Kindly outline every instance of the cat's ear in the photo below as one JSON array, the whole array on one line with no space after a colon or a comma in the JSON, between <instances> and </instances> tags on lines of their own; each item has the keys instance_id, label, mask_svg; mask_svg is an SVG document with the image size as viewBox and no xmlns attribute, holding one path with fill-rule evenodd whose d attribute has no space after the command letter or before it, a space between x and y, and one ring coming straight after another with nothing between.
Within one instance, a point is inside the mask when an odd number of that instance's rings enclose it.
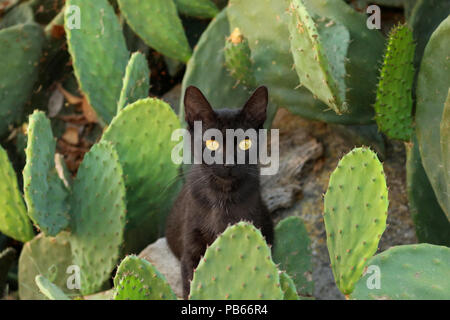
<instances>
[{"instance_id":1,"label":"cat's ear","mask_svg":"<svg viewBox=\"0 0 450 320\"><path fill-rule=\"evenodd\" d=\"M194 127L194 121L202 121L203 123L210 124L216 120L216 116L211 106L205 97L199 89L193 86L189 86L186 90L184 98L185 112L185 119L189 126Z\"/></svg>"},{"instance_id":2,"label":"cat's ear","mask_svg":"<svg viewBox=\"0 0 450 320\"><path fill-rule=\"evenodd\" d=\"M241 112L241 114L245 117L247 121L251 122L256 128L262 128L264 123L266 119L266 114L268 102L268 89L264 86L259 86L253 94L246 103Z\"/></svg>"}]
</instances>

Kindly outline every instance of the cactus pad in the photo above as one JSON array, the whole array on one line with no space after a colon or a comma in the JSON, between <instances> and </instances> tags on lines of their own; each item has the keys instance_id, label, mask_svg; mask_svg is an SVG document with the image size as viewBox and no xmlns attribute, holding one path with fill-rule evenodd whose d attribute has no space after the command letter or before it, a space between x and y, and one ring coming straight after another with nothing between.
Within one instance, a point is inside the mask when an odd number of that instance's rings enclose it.
<instances>
[{"instance_id":1,"label":"cactus pad","mask_svg":"<svg viewBox=\"0 0 450 320\"><path fill-rule=\"evenodd\" d=\"M440 140L442 157L444 173L444 177L447 189L447 203L445 207L450 208L450 197L448 194L450 191L450 87L449 89L447 97L444 108L441 122L440 127Z\"/></svg>"},{"instance_id":2,"label":"cactus pad","mask_svg":"<svg viewBox=\"0 0 450 320\"><path fill-rule=\"evenodd\" d=\"M345 60L350 40L350 35L346 27L334 21L314 21L313 16L309 13L301 0L293 0L289 10L292 16L289 26L291 38L291 49L294 59L296 69L301 83L314 93L317 97L339 114L347 112L345 93L346 95L345 77L346 73L345 68Z\"/></svg>"},{"instance_id":3,"label":"cactus pad","mask_svg":"<svg viewBox=\"0 0 450 320\"><path fill-rule=\"evenodd\" d=\"M367 148L356 148L341 159L330 178L329 186L324 199L324 219L327 236L327 242L333 274L338 288L345 294L351 293L355 284L359 279L367 260L376 252L380 238L386 227L386 223L388 204L388 192L383 167L374 152Z\"/></svg>"},{"instance_id":4,"label":"cactus pad","mask_svg":"<svg viewBox=\"0 0 450 320\"><path fill-rule=\"evenodd\" d=\"M277 268L271 258L271 253L260 231L250 224L245 222L241 222L233 226L228 227L213 243L206 251L195 272L191 284L190 299L195 300L210 299L229 300L244 299L255 299L282 300L284 295L280 285L280 280Z\"/></svg>"},{"instance_id":5,"label":"cactus pad","mask_svg":"<svg viewBox=\"0 0 450 320\"><path fill-rule=\"evenodd\" d=\"M310 241L307 231L301 218L293 216L283 219L275 228L274 244L273 253L273 260L279 265L279 269L284 270L291 277L294 282L298 292L302 295L312 295L313 291L311 254Z\"/></svg>"},{"instance_id":6,"label":"cactus pad","mask_svg":"<svg viewBox=\"0 0 450 320\"><path fill-rule=\"evenodd\" d=\"M412 115L412 90L415 72L413 64L415 49L412 32L406 25L400 25L393 28L390 33L379 84L378 83L377 98L374 107L376 111L376 120L379 127L389 138L401 140L409 141L413 130L412 125L413 120Z\"/></svg>"},{"instance_id":7,"label":"cactus pad","mask_svg":"<svg viewBox=\"0 0 450 320\"><path fill-rule=\"evenodd\" d=\"M0 75L0 135L6 134L9 126L18 121L22 115L23 108L32 91L36 79L38 75L38 65L42 50L44 39L44 35L40 26L34 23L16 25L5 29L0 29L0 59L3 63Z\"/></svg>"},{"instance_id":8,"label":"cactus pad","mask_svg":"<svg viewBox=\"0 0 450 320\"><path fill-rule=\"evenodd\" d=\"M351 297L356 299L395 300L450 300L450 248L446 247L427 244L409 245L395 246L375 256L367 262L367 266L378 266L380 273L380 289L374 288L370 289L371 276L375 278L375 274L368 273L359 280Z\"/></svg>"},{"instance_id":9,"label":"cactus pad","mask_svg":"<svg viewBox=\"0 0 450 320\"><path fill-rule=\"evenodd\" d=\"M77 174L73 187L72 206L72 217L71 225L72 233L70 239L74 263L81 268L81 291L84 295L97 292L108 279L119 257L121 245L123 241L123 230L125 226L126 205L125 200L125 189L122 170L117 154L111 144L106 142L102 142L97 144L86 154Z\"/></svg>"},{"instance_id":10,"label":"cactus pad","mask_svg":"<svg viewBox=\"0 0 450 320\"><path fill-rule=\"evenodd\" d=\"M215 4L215 3L210 0L175 0L175 3L179 12L186 15L201 18L212 18L216 16L219 12L219 10Z\"/></svg>"},{"instance_id":11,"label":"cactus pad","mask_svg":"<svg viewBox=\"0 0 450 320\"><path fill-rule=\"evenodd\" d=\"M42 111L36 111L29 117L28 134L28 142L26 152L27 161L23 172L24 184L24 193L29 215L35 224L47 235L54 236L67 227L69 223L69 207L68 198L69 194L58 174L56 170L54 161L56 144L52 131L50 122Z\"/></svg>"},{"instance_id":12,"label":"cactus pad","mask_svg":"<svg viewBox=\"0 0 450 320\"><path fill-rule=\"evenodd\" d=\"M137 0L118 0L121 11L131 28L144 40L147 45L153 48L157 51L171 58L179 60L183 62L187 62L191 55L191 50L180 19L177 14L177 9L173 0L151 0L147 1Z\"/></svg>"},{"instance_id":13,"label":"cactus pad","mask_svg":"<svg viewBox=\"0 0 450 320\"><path fill-rule=\"evenodd\" d=\"M105 123L109 123L116 113L122 86L122 81L128 61L129 54L119 21L113 9L107 0L86 1L82 0L67 0L67 7L76 6L80 7L80 29L71 28L71 20L76 18L75 14L66 9L65 18L65 26L69 50L72 57L75 74L83 92L98 115Z\"/></svg>"},{"instance_id":14,"label":"cactus pad","mask_svg":"<svg viewBox=\"0 0 450 320\"><path fill-rule=\"evenodd\" d=\"M35 279L36 284L43 295L45 295L48 299L53 300L70 300L70 298L57 286L45 277L41 275L37 275Z\"/></svg>"},{"instance_id":15,"label":"cactus pad","mask_svg":"<svg viewBox=\"0 0 450 320\"><path fill-rule=\"evenodd\" d=\"M172 150L177 142L171 141L171 136L174 130L180 128L179 121L169 105L158 99L149 98L135 102L122 110L114 119L109 127L105 132L102 139L113 143L116 149L124 171L127 194L127 228L125 238L126 252L137 252L149 243L156 240L162 231L166 215L170 209L172 199L178 190L177 175L179 166L173 163L171 157Z\"/></svg>"},{"instance_id":16,"label":"cactus pad","mask_svg":"<svg viewBox=\"0 0 450 320\"><path fill-rule=\"evenodd\" d=\"M17 178L13 168L8 158L6 151L0 146L0 204L0 231L6 235L19 241L24 242L31 240L34 236L33 229L27 214L23 199L18 187Z\"/></svg>"},{"instance_id":17,"label":"cactus pad","mask_svg":"<svg viewBox=\"0 0 450 320\"><path fill-rule=\"evenodd\" d=\"M439 124L441 123L445 102L447 98L450 80L449 48L450 26L450 16L440 24L440 25L432 35L429 42L426 46L418 77L416 94L417 98L416 111L416 130L422 162L439 203L450 221L450 211L449 190L447 189L446 174L444 171L444 161L441 146L441 138Z\"/></svg>"},{"instance_id":18,"label":"cactus pad","mask_svg":"<svg viewBox=\"0 0 450 320\"><path fill-rule=\"evenodd\" d=\"M284 296L283 300L299 300L299 297L297 293L296 287L293 281L285 272L281 272L280 275L280 282L281 288L283 291Z\"/></svg>"},{"instance_id":19,"label":"cactus pad","mask_svg":"<svg viewBox=\"0 0 450 320\"><path fill-rule=\"evenodd\" d=\"M137 100L147 98L149 93L150 87L150 72L145 55L141 54L143 53L135 52L131 57L126 70L121 93L118 105L118 112L124 108L129 104L136 102Z\"/></svg>"},{"instance_id":20,"label":"cactus pad","mask_svg":"<svg viewBox=\"0 0 450 320\"><path fill-rule=\"evenodd\" d=\"M64 232L54 238L45 236L41 233L33 239L25 244L21 252L19 260L19 269L18 273L19 287L19 297L23 300L41 300L46 298L40 291L35 281L36 275L42 275L49 279L59 287L67 294L77 294L78 290L75 289L71 290L67 288L67 283L71 274L66 273L68 267L73 265L70 244L68 240L68 234Z\"/></svg>"},{"instance_id":21,"label":"cactus pad","mask_svg":"<svg viewBox=\"0 0 450 320\"><path fill-rule=\"evenodd\" d=\"M177 298L167 282L164 276L158 272L156 268L151 263L144 259L141 259L136 256L128 256L121 262L114 280L115 289L114 300L176 300Z\"/></svg>"}]
</instances>

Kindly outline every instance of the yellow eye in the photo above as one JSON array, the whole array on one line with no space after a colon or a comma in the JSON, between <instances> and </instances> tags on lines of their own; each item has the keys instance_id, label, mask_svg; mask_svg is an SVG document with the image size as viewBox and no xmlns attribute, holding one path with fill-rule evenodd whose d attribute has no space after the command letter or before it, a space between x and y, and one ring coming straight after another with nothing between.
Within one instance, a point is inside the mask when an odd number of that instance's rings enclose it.
<instances>
[{"instance_id":1,"label":"yellow eye","mask_svg":"<svg viewBox=\"0 0 450 320\"><path fill-rule=\"evenodd\" d=\"M215 150L219 149L219 145L220 146L218 142L214 140L207 140L206 142L206 146L209 150L213 151L217 151Z\"/></svg>"},{"instance_id":2,"label":"yellow eye","mask_svg":"<svg viewBox=\"0 0 450 320\"><path fill-rule=\"evenodd\" d=\"M249 139L246 139L242 140L239 144L239 148L244 151L245 151L251 148L252 144L252 141Z\"/></svg>"}]
</instances>

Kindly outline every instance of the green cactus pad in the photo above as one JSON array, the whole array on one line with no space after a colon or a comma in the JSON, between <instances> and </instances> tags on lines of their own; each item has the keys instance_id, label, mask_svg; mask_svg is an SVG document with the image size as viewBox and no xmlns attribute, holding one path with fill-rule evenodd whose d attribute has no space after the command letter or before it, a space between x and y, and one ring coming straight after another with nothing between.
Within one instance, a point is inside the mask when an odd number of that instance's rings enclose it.
<instances>
[{"instance_id":1,"label":"green cactus pad","mask_svg":"<svg viewBox=\"0 0 450 320\"><path fill-rule=\"evenodd\" d=\"M448 194L450 191L450 87L449 89L447 97L444 108L441 122L440 127L440 139L442 158L443 162L444 176L447 189L447 203L445 207L450 208L450 197ZM450 224L450 218L449 221Z\"/></svg>"},{"instance_id":2,"label":"green cactus pad","mask_svg":"<svg viewBox=\"0 0 450 320\"><path fill-rule=\"evenodd\" d=\"M314 285L312 281L312 268L310 242L307 231L303 222L300 217L293 216L283 219L275 228L274 244L273 253L273 260L279 265L279 269L286 271L294 282L298 292L302 295L312 295Z\"/></svg>"},{"instance_id":3,"label":"green cactus pad","mask_svg":"<svg viewBox=\"0 0 450 320\"><path fill-rule=\"evenodd\" d=\"M34 23L28 23L18 25L4 29L0 29L0 59L3 63L0 75L0 136L6 133L9 126L19 121L22 115L23 108L33 89L34 84L38 74L38 65L42 50L44 39L44 34L41 27Z\"/></svg>"},{"instance_id":4,"label":"green cactus pad","mask_svg":"<svg viewBox=\"0 0 450 320\"><path fill-rule=\"evenodd\" d=\"M442 154L441 145L440 124L442 119L445 102L447 98L450 80L450 67L448 55L449 50L450 26L450 16L441 23L441 24L432 35L429 42L426 46L418 77L416 97L417 95L416 114L416 131L423 165L430 181L439 203L450 221L450 205L449 194L450 190L447 189L446 174L444 171L444 155Z\"/></svg>"},{"instance_id":5,"label":"green cactus pad","mask_svg":"<svg viewBox=\"0 0 450 320\"><path fill-rule=\"evenodd\" d=\"M125 76L123 80L123 85L120 97L118 104L118 112L124 108L129 104L133 103L140 99L147 98L149 93L150 87L150 72L145 55L141 53L137 52L131 56L130 60L126 69Z\"/></svg>"},{"instance_id":6,"label":"green cactus pad","mask_svg":"<svg viewBox=\"0 0 450 320\"><path fill-rule=\"evenodd\" d=\"M293 281L285 272L281 272L280 275L280 283L284 296L283 300L299 300L299 297L297 293L296 287Z\"/></svg>"},{"instance_id":7,"label":"green cactus pad","mask_svg":"<svg viewBox=\"0 0 450 320\"><path fill-rule=\"evenodd\" d=\"M414 223L417 237L420 242L424 242L432 244L450 246L450 223L447 217L437 201L436 196L425 172L421 160L417 139L414 134L411 144L407 144L407 156L406 171L407 187L410 213Z\"/></svg>"},{"instance_id":8,"label":"green cactus pad","mask_svg":"<svg viewBox=\"0 0 450 320\"><path fill-rule=\"evenodd\" d=\"M4 295L4 291L6 284L8 276L8 273L11 267L16 260L17 251L13 248L8 248L0 252L0 299L2 299Z\"/></svg>"},{"instance_id":9,"label":"green cactus pad","mask_svg":"<svg viewBox=\"0 0 450 320\"><path fill-rule=\"evenodd\" d=\"M225 64L229 71L231 75L243 84L250 87L255 87L255 80L253 74L251 56L251 52L248 43L247 39L241 34L237 27L227 39L225 46Z\"/></svg>"},{"instance_id":10,"label":"green cactus pad","mask_svg":"<svg viewBox=\"0 0 450 320\"><path fill-rule=\"evenodd\" d=\"M350 35L346 27L331 20L322 22L314 21L313 16L309 13L301 0L293 0L289 9L291 16L289 27L291 38L291 50L293 54L296 69L300 79L300 82L331 108L338 114L345 113L347 110L345 99L346 88L345 83L345 60L350 40Z\"/></svg>"},{"instance_id":11,"label":"green cactus pad","mask_svg":"<svg viewBox=\"0 0 450 320\"><path fill-rule=\"evenodd\" d=\"M129 58L129 54L119 21L113 9L107 0L86 1L82 0L67 0L67 7L76 6L80 8L80 29L75 28L71 29L71 23L76 17L75 13L66 9L65 18L65 26L69 50L72 57L75 74L82 90L91 105L103 122L109 123L116 113L122 86L122 81Z\"/></svg>"},{"instance_id":12,"label":"green cactus pad","mask_svg":"<svg viewBox=\"0 0 450 320\"><path fill-rule=\"evenodd\" d=\"M75 289L72 290L68 289L67 284L73 274L67 273L69 266L73 265L70 244L68 240L68 234L64 232L59 234L56 238L50 237L40 234L33 239L25 244L21 252L19 260L18 280L19 282L19 297L23 300L42 300L46 298L40 291L35 281L36 275L42 275L51 280L56 285L61 288L67 294L76 295L79 291Z\"/></svg>"},{"instance_id":13,"label":"green cactus pad","mask_svg":"<svg viewBox=\"0 0 450 320\"><path fill-rule=\"evenodd\" d=\"M70 239L74 263L81 268L81 291L83 295L91 294L97 292L108 279L119 257L126 220L125 188L122 169L116 152L111 144L107 142L102 142L95 145L85 156L73 185L72 208L73 219L71 223L72 235Z\"/></svg>"},{"instance_id":14,"label":"green cactus pad","mask_svg":"<svg viewBox=\"0 0 450 320\"><path fill-rule=\"evenodd\" d=\"M41 275L37 275L35 279L36 284L43 295L44 295L50 300L70 300L70 298L57 286L45 277Z\"/></svg>"},{"instance_id":15,"label":"green cactus pad","mask_svg":"<svg viewBox=\"0 0 450 320\"><path fill-rule=\"evenodd\" d=\"M114 280L115 289L114 300L177 300L176 296L170 287L165 278L151 263L144 259L139 258L136 256L128 256L121 262Z\"/></svg>"},{"instance_id":16,"label":"green cactus pad","mask_svg":"<svg viewBox=\"0 0 450 320\"><path fill-rule=\"evenodd\" d=\"M191 50L180 19L177 14L177 9L173 0L151 0L147 1L137 0L118 0L121 11L131 28L144 40L147 45L153 48L157 51L171 58L179 60L183 62L187 62L191 55Z\"/></svg>"},{"instance_id":17,"label":"green cactus pad","mask_svg":"<svg viewBox=\"0 0 450 320\"><path fill-rule=\"evenodd\" d=\"M32 9L28 3L23 3L15 7L3 17L0 21L0 29L2 29L14 26L14 25L30 23L34 22L34 15Z\"/></svg>"},{"instance_id":18,"label":"green cactus pad","mask_svg":"<svg viewBox=\"0 0 450 320\"><path fill-rule=\"evenodd\" d=\"M19 241L24 242L31 240L34 236L33 229L27 214L23 199L18 187L17 178L13 168L8 158L6 151L0 146L0 204L0 231L6 235Z\"/></svg>"},{"instance_id":19,"label":"green cactus pad","mask_svg":"<svg viewBox=\"0 0 450 320\"><path fill-rule=\"evenodd\" d=\"M179 184L177 178L179 165L174 164L171 158L172 149L178 142L171 141L171 136L174 130L180 128L179 121L169 105L158 99L149 98L135 102L122 110L113 120L103 136L103 140L110 141L114 144L124 171L127 194L127 222L125 237L125 253L135 253L159 237L163 232L165 218L172 204L172 199L178 191Z\"/></svg>"},{"instance_id":20,"label":"green cactus pad","mask_svg":"<svg viewBox=\"0 0 450 320\"><path fill-rule=\"evenodd\" d=\"M333 274L338 288L345 294L350 294L362 274L366 262L377 250L379 241L386 227L386 223L388 204L388 192L383 167L374 152L367 148L355 148L341 159L330 178L329 186L324 199L324 219L327 236L327 242Z\"/></svg>"},{"instance_id":21,"label":"green cactus pad","mask_svg":"<svg viewBox=\"0 0 450 320\"><path fill-rule=\"evenodd\" d=\"M413 132L412 121L413 123L412 112L413 103L412 98L412 90L415 72L413 64L415 49L412 32L407 25L398 25L391 30L386 51L377 92L377 98L374 107L376 111L376 120L379 127L387 136L391 138L405 141L409 141Z\"/></svg>"},{"instance_id":22,"label":"green cactus pad","mask_svg":"<svg viewBox=\"0 0 450 320\"><path fill-rule=\"evenodd\" d=\"M271 253L260 231L251 224L245 222L241 222L233 226L228 227L213 243L206 251L194 273L190 291L190 300L204 300L208 299L229 300L243 299L250 300L254 299L277 300L282 300L284 295L280 285L280 280L277 268L271 258Z\"/></svg>"},{"instance_id":23,"label":"green cactus pad","mask_svg":"<svg viewBox=\"0 0 450 320\"><path fill-rule=\"evenodd\" d=\"M367 262L367 266L375 266L379 268L380 283L380 289L374 287L376 274L372 272L364 275L357 283L351 297L355 299L374 300L450 300L450 248L428 244L419 244L417 245L405 245L393 247L375 256Z\"/></svg>"},{"instance_id":24,"label":"green cactus pad","mask_svg":"<svg viewBox=\"0 0 450 320\"><path fill-rule=\"evenodd\" d=\"M28 208L28 214L34 223L47 235L54 236L67 227L69 223L69 207L68 198L69 194L58 174L56 170L54 161L56 144L49 121L43 112L37 110L29 117L28 134L28 142L26 152L27 161L23 172L25 200Z\"/></svg>"},{"instance_id":25,"label":"green cactus pad","mask_svg":"<svg viewBox=\"0 0 450 320\"><path fill-rule=\"evenodd\" d=\"M210 0L174 0L179 13L200 18L212 18L216 16L219 12L219 10L215 4L215 3Z\"/></svg>"}]
</instances>

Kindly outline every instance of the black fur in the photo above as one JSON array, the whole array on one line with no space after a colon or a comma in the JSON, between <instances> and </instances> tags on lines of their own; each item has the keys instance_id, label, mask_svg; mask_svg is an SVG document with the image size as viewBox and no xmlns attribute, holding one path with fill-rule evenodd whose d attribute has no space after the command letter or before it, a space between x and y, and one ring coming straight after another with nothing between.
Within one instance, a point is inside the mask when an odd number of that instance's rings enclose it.
<instances>
[{"instance_id":1,"label":"black fur","mask_svg":"<svg viewBox=\"0 0 450 320\"><path fill-rule=\"evenodd\" d=\"M245 164L229 165L216 164L208 165L204 163L192 165L184 186L175 202L166 224L166 235L169 246L173 252L181 261L184 299L188 298L193 273L206 249L228 226L243 220L252 222L256 227L260 229L270 245L273 241L273 225L267 209L261 200L259 181L259 165L251 164ZM265 87L259 87L241 110L233 110L225 109L213 111L203 94L196 87L190 87L186 89L185 100L185 111L186 119L192 138L192 147L194 142L193 131L194 121L202 121L203 131L210 128L215 128L221 131L225 140L225 129L260 129L264 125L268 100L268 93ZM232 141L236 149L238 141ZM230 142L224 141L225 145Z\"/></svg>"}]
</instances>

